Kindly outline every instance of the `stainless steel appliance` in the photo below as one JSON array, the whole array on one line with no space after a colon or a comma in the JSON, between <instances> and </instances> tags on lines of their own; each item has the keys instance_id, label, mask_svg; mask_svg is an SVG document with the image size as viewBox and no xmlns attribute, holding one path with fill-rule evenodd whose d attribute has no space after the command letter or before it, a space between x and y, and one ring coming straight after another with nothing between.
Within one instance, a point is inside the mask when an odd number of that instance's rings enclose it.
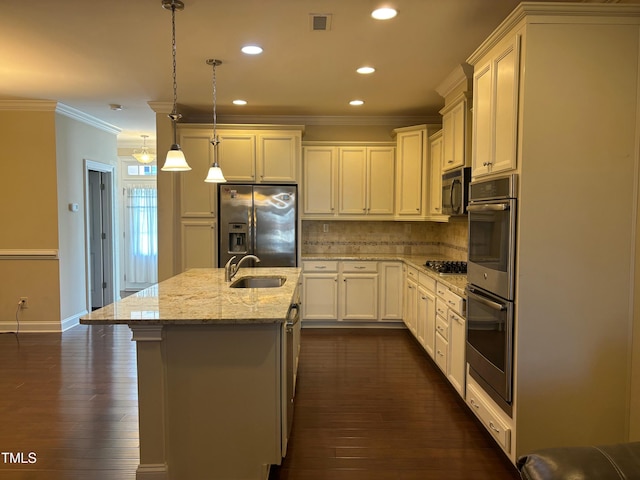
<instances>
[{"instance_id":1,"label":"stainless steel appliance","mask_svg":"<svg viewBox=\"0 0 640 480\"><path fill-rule=\"evenodd\" d=\"M470 374L506 413L512 414L512 392L513 340L514 318L513 310L514 302L506 300L472 285L467 286L467 346L466 351Z\"/></svg>"},{"instance_id":2,"label":"stainless steel appliance","mask_svg":"<svg viewBox=\"0 0 640 480\"><path fill-rule=\"evenodd\" d=\"M470 374L506 413L512 415L513 349L514 325L516 208L517 176L513 174L469 183L468 223L469 227L469 253L467 265L467 346L466 351Z\"/></svg>"},{"instance_id":3,"label":"stainless steel appliance","mask_svg":"<svg viewBox=\"0 0 640 480\"><path fill-rule=\"evenodd\" d=\"M463 215L467 213L466 210L468 198L468 187L471 175L471 167L465 167L449 171L442 175L442 213L448 215Z\"/></svg>"},{"instance_id":4,"label":"stainless steel appliance","mask_svg":"<svg viewBox=\"0 0 640 480\"><path fill-rule=\"evenodd\" d=\"M469 187L470 195L468 208L469 242L468 267L468 282L508 300L513 300L514 294L515 233L516 225L516 184L517 176L515 174L487 180L472 182Z\"/></svg>"},{"instance_id":5,"label":"stainless steel appliance","mask_svg":"<svg viewBox=\"0 0 640 480\"><path fill-rule=\"evenodd\" d=\"M240 257L249 254L257 255L261 261L252 266L252 261L247 266L267 267L282 266L297 266L297 187L293 185L249 185L221 184L218 189L218 203L219 209L218 222L219 246L218 265L223 267L233 255Z\"/></svg>"}]
</instances>

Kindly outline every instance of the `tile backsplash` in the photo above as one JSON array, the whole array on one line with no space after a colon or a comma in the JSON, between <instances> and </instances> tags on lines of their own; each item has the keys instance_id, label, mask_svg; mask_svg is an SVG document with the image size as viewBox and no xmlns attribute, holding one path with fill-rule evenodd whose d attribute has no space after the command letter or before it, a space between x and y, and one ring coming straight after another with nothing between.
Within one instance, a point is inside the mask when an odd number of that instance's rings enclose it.
<instances>
[{"instance_id":1,"label":"tile backsplash","mask_svg":"<svg viewBox=\"0 0 640 480\"><path fill-rule=\"evenodd\" d=\"M441 254L456 260L466 260L468 248L468 225L466 219L452 220L448 223L426 222L362 221L320 221L302 220L302 254L341 254L372 253L418 255Z\"/></svg>"}]
</instances>

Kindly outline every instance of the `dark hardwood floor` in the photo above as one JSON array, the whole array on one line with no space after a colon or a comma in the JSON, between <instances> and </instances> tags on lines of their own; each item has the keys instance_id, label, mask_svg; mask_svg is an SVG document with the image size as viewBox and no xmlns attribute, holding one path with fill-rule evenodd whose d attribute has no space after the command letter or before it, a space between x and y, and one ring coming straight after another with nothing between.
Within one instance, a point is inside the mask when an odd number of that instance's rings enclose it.
<instances>
[{"instance_id":1,"label":"dark hardwood floor","mask_svg":"<svg viewBox=\"0 0 640 480\"><path fill-rule=\"evenodd\" d=\"M503 480L520 479L518 473L471 414L457 394L407 330L331 330L305 329L303 333L293 428L288 453L281 467L274 470L271 480L470 480Z\"/></svg>"},{"instance_id":2,"label":"dark hardwood floor","mask_svg":"<svg viewBox=\"0 0 640 480\"><path fill-rule=\"evenodd\" d=\"M318 330L304 329L294 424L288 454L282 466L272 470L271 480L393 480L518 479L517 473L457 397L444 378L405 330ZM138 462L138 444L135 345L126 326L79 326L63 334L0 334L0 480L133 480Z\"/></svg>"}]
</instances>

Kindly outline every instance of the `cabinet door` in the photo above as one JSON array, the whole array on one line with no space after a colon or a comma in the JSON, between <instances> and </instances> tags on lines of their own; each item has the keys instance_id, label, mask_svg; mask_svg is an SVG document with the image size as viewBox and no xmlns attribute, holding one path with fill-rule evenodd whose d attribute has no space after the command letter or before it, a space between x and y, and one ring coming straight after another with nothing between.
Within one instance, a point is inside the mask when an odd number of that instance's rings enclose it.
<instances>
[{"instance_id":1,"label":"cabinet door","mask_svg":"<svg viewBox=\"0 0 640 480\"><path fill-rule=\"evenodd\" d=\"M434 293L419 285L418 290L418 305L417 309L418 325L418 339L432 359L434 356L435 334L435 324L436 314L435 303L436 299Z\"/></svg>"},{"instance_id":2,"label":"cabinet door","mask_svg":"<svg viewBox=\"0 0 640 480\"><path fill-rule=\"evenodd\" d=\"M443 338L439 333L435 333L435 352L434 359L436 363L445 375L447 374L448 366L448 341Z\"/></svg>"},{"instance_id":3,"label":"cabinet door","mask_svg":"<svg viewBox=\"0 0 640 480\"><path fill-rule=\"evenodd\" d=\"M417 316L417 302L418 296L417 287L417 283L407 279L405 285L405 294L404 317L404 321L407 327L412 332L413 336L417 336L417 326L416 322Z\"/></svg>"},{"instance_id":4,"label":"cabinet door","mask_svg":"<svg viewBox=\"0 0 640 480\"><path fill-rule=\"evenodd\" d=\"M208 132L188 132L180 135L180 145L192 170L180 173L180 211L182 217L213 217L215 210L215 187L208 183L204 182L212 160L212 147L210 141L210 136Z\"/></svg>"},{"instance_id":5,"label":"cabinet door","mask_svg":"<svg viewBox=\"0 0 640 480\"><path fill-rule=\"evenodd\" d=\"M423 193L423 164L425 155L424 148L424 144L426 132L422 130L398 133L397 137L398 159L397 166L396 187L396 214L400 216L420 216L422 213Z\"/></svg>"},{"instance_id":6,"label":"cabinet door","mask_svg":"<svg viewBox=\"0 0 640 480\"><path fill-rule=\"evenodd\" d=\"M430 170L429 193L429 212L433 215L440 215L442 212L442 153L443 144L442 133L441 131L430 137Z\"/></svg>"},{"instance_id":7,"label":"cabinet door","mask_svg":"<svg viewBox=\"0 0 640 480\"><path fill-rule=\"evenodd\" d=\"M291 133L267 133L258 135L258 150L257 154L258 162L258 171L259 181L264 182L293 182L297 181L297 168L299 156L298 151L299 135Z\"/></svg>"},{"instance_id":8,"label":"cabinet door","mask_svg":"<svg viewBox=\"0 0 640 480\"><path fill-rule=\"evenodd\" d=\"M342 276L342 282L340 295L341 311L341 320L378 320L378 313L377 309L378 297L378 274L358 274L344 273Z\"/></svg>"},{"instance_id":9,"label":"cabinet door","mask_svg":"<svg viewBox=\"0 0 640 480\"><path fill-rule=\"evenodd\" d=\"M366 147L343 147L339 149L338 184L339 214L362 215L366 213Z\"/></svg>"},{"instance_id":10,"label":"cabinet door","mask_svg":"<svg viewBox=\"0 0 640 480\"><path fill-rule=\"evenodd\" d=\"M304 320L338 320L338 291L337 287L338 279L338 273L332 273L322 274L314 273L303 273L303 283L302 314Z\"/></svg>"},{"instance_id":11,"label":"cabinet door","mask_svg":"<svg viewBox=\"0 0 640 480\"><path fill-rule=\"evenodd\" d=\"M305 147L304 152L303 165L304 205L303 210L305 214L310 214L333 215L335 211L334 202L335 195L334 184L334 180L336 165L337 149L334 147Z\"/></svg>"},{"instance_id":12,"label":"cabinet door","mask_svg":"<svg viewBox=\"0 0 640 480\"><path fill-rule=\"evenodd\" d=\"M394 209L395 159L395 149L392 147L369 147L367 150L368 168L367 173L367 214L372 215L393 215Z\"/></svg>"},{"instance_id":13,"label":"cabinet door","mask_svg":"<svg viewBox=\"0 0 640 480\"><path fill-rule=\"evenodd\" d=\"M491 173L516 168L516 150L519 65L519 39L517 35L500 53L494 61L495 103L494 110L495 114L494 127L495 134L492 163L490 167Z\"/></svg>"},{"instance_id":14,"label":"cabinet door","mask_svg":"<svg viewBox=\"0 0 640 480\"><path fill-rule=\"evenodd\" d=\"M219 132L218 137L220 142L218 146L219 162L220 166L227 181L242 182L255 182L256 178L255 166L256 160L256 135L251 133L231 132Z\"/></svg>"},{"instance_id":15,"label":"cabinet door","mask_svg":"<svg viewBox=\"0 0 640 480\"><path fill-rule=\"evenodd\" d=\"M398 262L380 262L381 282L380 309L380 319L385 320L401 320L403 316L402 264Z\"/></svg>"},{"instance_id":16,"label":"cabinet door","mask_svg":"<svg viewBox=\"0 0 640 480\"><path fill-rule=\"evenodd\" d=\"M448 376L449 380L453 386L464 399L465 393L466 356L465 349L466 334L465 325L465 320L460 316L449 310L449 353Z\"/></svg>"},{"instance_id":17,"label":"cabinet door","mask_svg":"<svg viewBox=\"0 0 640 480\"><path fill-rule=\"evenodd\" d=\"M185 271L191 268L215 268L216 259L216 243L215 224L211 221L186 220L181 223L181 245L182 249L181 258L181 271Z\"/></svg>"},{"instance_id":18,"label":"cabinet door","mask_svg":"<svg viewBox=\"0 0 640 480\"><path fill-rule=\"evenodd\" d=\"M491 151L493 126L491 119L492 83L492 67L490 61L475 69L473 90L474 94L472 147L472 176L474 177L485 174L489 172L489 163L492 157Z\"/></svg>"},{"instance_id":19,"label":"cabinet door","mask_svg":"<svg viewBox=\"0 0 640 480\"><path fill-rule=\"evenodd\" d=\"M474 119L472 177L516 168L518 97L520 42L520 36L517 35L498 46L485 63L479 65L474 76Z\"/></svg>"}]
</instances>

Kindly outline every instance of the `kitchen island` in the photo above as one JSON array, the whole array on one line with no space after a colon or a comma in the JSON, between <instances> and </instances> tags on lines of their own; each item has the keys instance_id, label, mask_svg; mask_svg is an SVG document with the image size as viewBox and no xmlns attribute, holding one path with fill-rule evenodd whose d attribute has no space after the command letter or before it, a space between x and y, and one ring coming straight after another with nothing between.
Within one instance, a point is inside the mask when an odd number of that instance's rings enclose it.
<instances>
[{"instance_id":1,"label":"kitchen island","mask_svg":"<svg viewBox=\"0 0 640 480\"><path fill-rule=\"evenodd\" d=\"M267 479L270 464L280 464L286 450L293 403L300 323L289 329L286 321L297 308L289 308L297 302L300 268L242 268L235 277L281 277L286 279L282 286L271 288L232 288L224 279L224 269L192 269L87 315L79 320L83 324L125 324L129 326L137 348L140 460L136 475L137 480L201 479L250 480Z\"/></svg>"}]
</instances>

